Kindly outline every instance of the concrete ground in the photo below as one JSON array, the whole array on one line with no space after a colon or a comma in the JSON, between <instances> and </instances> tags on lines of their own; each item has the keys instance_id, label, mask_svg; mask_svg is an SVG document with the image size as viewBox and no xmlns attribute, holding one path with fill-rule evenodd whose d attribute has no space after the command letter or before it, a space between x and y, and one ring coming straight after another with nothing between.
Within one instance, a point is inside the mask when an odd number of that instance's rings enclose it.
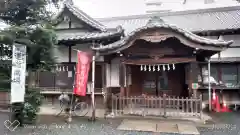
<instances>
[{"instance_id":1,"label":"concrete ground","mask_svg":"<svg viewBox=\"0 0 240 135\"><path fill-rule=\"evenodd\" d=\"M179 128L177 131L175 126L183 125L181 131L182 135L186 135L189 133L183 133L184 129L186 132L190 128L184 125L189 125L188 122L178 121L165 121L161 120L156 122L160 123L158 127L157 123L155 128L165 132L140 131L126 130L121 130L121 124L125 122L125 124L130 121L130 125L133 124L137 127L142 127L148 130L150 130L154 122L150 120L143 120L149 123L147 124L141 124L140 122L136 122L136 119L132 119L127 120L121 119L99 119L95 122L89 122L87 118L74 117L72 124L67 124L64 117L56 117L47 115L43 115L39 116L39 120L38 120L36 125L26 125L20 129L19 127L14 131L10 131L4 127L4 121L8 119L8 113L0 113L0 127L1 135L171 135L176 134L174 135L179 135ZM240 116L239 112L237 113L211 114L214 118L214 122L206 125L198 125L192 124L191 128L195 126L201 135L239 135L240 133L239 127L240 127ZM176 131L176 133L165 133L170 130ZM131 123L131 120L135 121L135 123Z\"/></svg>"},{"instance_id":2,"label":"concrete ground","mask_svg":"<svg viewBox=\"0 0 240 135\"><path fill-rule=\"evenodd\" d=\"M54 104L56 105L47 104L40 106L40 110L39 114L42 115L52 115L54 116L60 113L61 111L60 105ZM202 118L201 120L199 116L186 116L172 115L168 115L168 119L172 119L187 120L198 122L200 122L202 123L207 120L211 120L211 118L208 114L204 113L202 114ZM122 115L118 116L117 114L109 114L105 117L112 118L123 118L121 119L128 118L134 118L136 119L142 117L140 116L126 115ZM97 107L96 112L96 117L100 118L104 118L105 116L105 111L104 109L98 109ZM164 117L150 116L144 116L145 118L150 119L160 119ZM92 115L92 111L90 107L85 116L90 117ZM82 111L84 112L79 113L79 115L85 114L86 110ZM61 113L61 115L64 115L64 113ZM77 111L76 113L78 113Z\"/></svg>"},{"instance_id":3,"label":"concrete ground","mask_svg":"<svg viewBox=\"0 0 240 135\"><path fill-rule=\"evenodd\" d=\"M213 113L207 114L213 118L213 121L207 124L197 123L193 121L186 120L162 119L153 119L136 117L122 118L110 118L104 119L104 110L98 109L97 114L98 120L95 122L89 122L87 117L91 115L91 109L85 118L81 117L73 117L73 121L70 125L66 123L66 117L62 116L58 117L54 116L61 111L58 106L53 106L50 105L46 106L42 106L39 114L39 118L36 125L27 125L21 128L17 127L15 131L10 131L4 126L4 122L9 119L7 111L0 113L0 135L80 135L78 134L85 135L154 135L173 135L171 134L180 135L198 134L203 135L240 135L240 112L232 113Z\"/></svg>"},{"instance_id":4,"label":"concrete ground","mask_svg":"<svg viewBox=\"0 0 240 135\"><path fill-rule=\"evenodd\" d=\"M52 115L54 116L60 113L61 112L61 108L57 105L44 105L40 107L40 110L39 115ZM96 117L100 118L104 118L105 110L103 109L96 109ZM78 114L81 116L85 114L87 114L84 116L90 117L92 114L92 110L90 107L88 110L84 110ZM63 111L61 114L61 115L65 115ZM76 113L78 113L77 111Z\"/></svg>"}]
</instances>

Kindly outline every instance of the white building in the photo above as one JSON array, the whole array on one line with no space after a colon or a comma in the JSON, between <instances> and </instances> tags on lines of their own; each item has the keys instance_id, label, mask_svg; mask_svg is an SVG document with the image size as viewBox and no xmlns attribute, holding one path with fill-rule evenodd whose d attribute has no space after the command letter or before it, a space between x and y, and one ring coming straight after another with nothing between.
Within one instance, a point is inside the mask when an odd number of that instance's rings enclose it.
<instances>
[{"instance_id":1,"label":"white building","mask_svg":"<svg viewBox=\"0 0 240 135\"><path fill-rule=\"evenodd\" d=\"M174 11L190 10L195 9L201 9L218 7L235 6L239 4L239 2L235 0L145 0L146 12L147 13L165 12Z\"/></svg>"}]
</instances>

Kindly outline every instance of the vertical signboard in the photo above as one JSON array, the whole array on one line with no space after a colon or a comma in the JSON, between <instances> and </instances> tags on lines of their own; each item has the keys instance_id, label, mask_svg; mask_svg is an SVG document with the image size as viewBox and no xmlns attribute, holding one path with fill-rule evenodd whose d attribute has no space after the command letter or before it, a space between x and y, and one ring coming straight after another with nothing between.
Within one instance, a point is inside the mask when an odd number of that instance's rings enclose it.
<instances>
[{"instance_id":1,"label":"vertical signboard","mask_svg":"<svg viewBox=\"0 0 240 135\"><path fill-rule=\"evenodd\" d=\"M13 44L12 55L12 67L11 84L11 103L15 103L24 102L25 88L25 84L26 66L26 46L24 45L19 44L15 44L14 46Z\"/></svg>"}]
</instances>

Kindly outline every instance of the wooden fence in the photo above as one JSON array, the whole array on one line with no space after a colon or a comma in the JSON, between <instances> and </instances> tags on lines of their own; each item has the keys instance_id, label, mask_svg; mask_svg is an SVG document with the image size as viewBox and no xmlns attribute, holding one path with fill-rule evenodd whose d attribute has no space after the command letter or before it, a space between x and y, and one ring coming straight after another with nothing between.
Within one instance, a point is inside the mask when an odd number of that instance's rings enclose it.
<instances>
[{"instance_id":1,"label":"wooden fence","mask_svg":"<svg viewBox=\"0 0 240 135\"><path fill-rule=\"evenodd\" d=\"M189 116L202 118L202 96L201 96L197 98L190 97L188 98L184 98L168 96L165 95L161 97L155 96L136 96L128 97L112 95L112 113L116 116L125 115L129 115L150 116L158 116L169 117L173 116L180 117L189 117Z\"/></svg>"}]
</instances>

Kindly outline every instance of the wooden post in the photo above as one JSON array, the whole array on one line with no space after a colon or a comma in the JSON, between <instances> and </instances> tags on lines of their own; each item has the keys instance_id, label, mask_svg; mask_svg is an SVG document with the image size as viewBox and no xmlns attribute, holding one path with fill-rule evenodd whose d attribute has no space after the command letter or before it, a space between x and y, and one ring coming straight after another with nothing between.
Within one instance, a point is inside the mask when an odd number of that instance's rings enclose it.
<instances>
[{"instance_id":1,"label":"wooden post","mask_svg":"<svg viewBox=\"0 0 240 135\"><path fill-rule=\"evenodd\" d=\"M129 89L130 91L129 86L129 81L130 69L128 68L130 68L127 64L126 66L126 95L128 98L129 94Z\"/></svg>"},{"instance_id":2,"label":"wooden post","mask_svg":"<svg viewBox=\"0 0 240 135\"><path fill-rule=\"evenodd\" d=\"M202 108L203 110L202 105L202 96L201 94L199 98L201 99L199 99L200 103L199 102L200 106L200 111L199 109L200 113L200 119L202 119Z\"/></svg>"},{"instance_id":3,"label":"wooden post","mask_svg":"<svg viewBox=\"0 0 240 135\"><path fill-rule=\"evenodd\" d=\"M189 96L191 96L196 97L197 93L197 90L193 89L192 86L193 83L197 83L198 81L197 80L198 76L198 72L199 66L198 68L198 64L195 60L195 62L190 63L190 82L189 87L190 85L189 89L190 87Z\"/></svg>"},{"instance_id":4,"label":"wooden post","mask_svg":"<svg viewBox=\"0 0 240 135\"><path fill-rule=\"evenodd\" d=\"M125 94L126 98L126 105L128 105L129 104L128 99L129 83L128 85L129 80L128 76L129 78L129 69L127 68L129 68L127 64L126 67L125 66L126 70L126 73L125 71L126 75L125 83L126 85L126 90Z\"/></svg>"},{"instance_id":5,"label":"wooden post","mask_svg":"<svg viewBox=\"0 0 240 135\"><path fill-rule=\"evenodd\" d=\"M164 117L166 117L166 94L164 94L163 97L163 101L164 113Z\"/></svg>"},{"instance_id":6,"label":"wooden post","mask_svg":"<svg viewBox=\"0 0 240 135\"><path fill-rule=\"evenodd\" d=\"M126 66L122 61L120 64L120 68L119 66L120 70L120 76L119 74L120 80L119 79L120 82L120 96L124 96L125 95L125 91L126 83L125 84L126 76Z\"/></svg>"},{"instance_id":7,"label":"wooden post","mask_svg":"<svg viewBox=\"0 0 240 135\"><path fill-rule=\"evenodd\" d=\"M68 58L70 60L68 60L70 64L72 60L71 61L72 55L72 46L70 45L68 45Z\"/></svg>"}]
</instances>

